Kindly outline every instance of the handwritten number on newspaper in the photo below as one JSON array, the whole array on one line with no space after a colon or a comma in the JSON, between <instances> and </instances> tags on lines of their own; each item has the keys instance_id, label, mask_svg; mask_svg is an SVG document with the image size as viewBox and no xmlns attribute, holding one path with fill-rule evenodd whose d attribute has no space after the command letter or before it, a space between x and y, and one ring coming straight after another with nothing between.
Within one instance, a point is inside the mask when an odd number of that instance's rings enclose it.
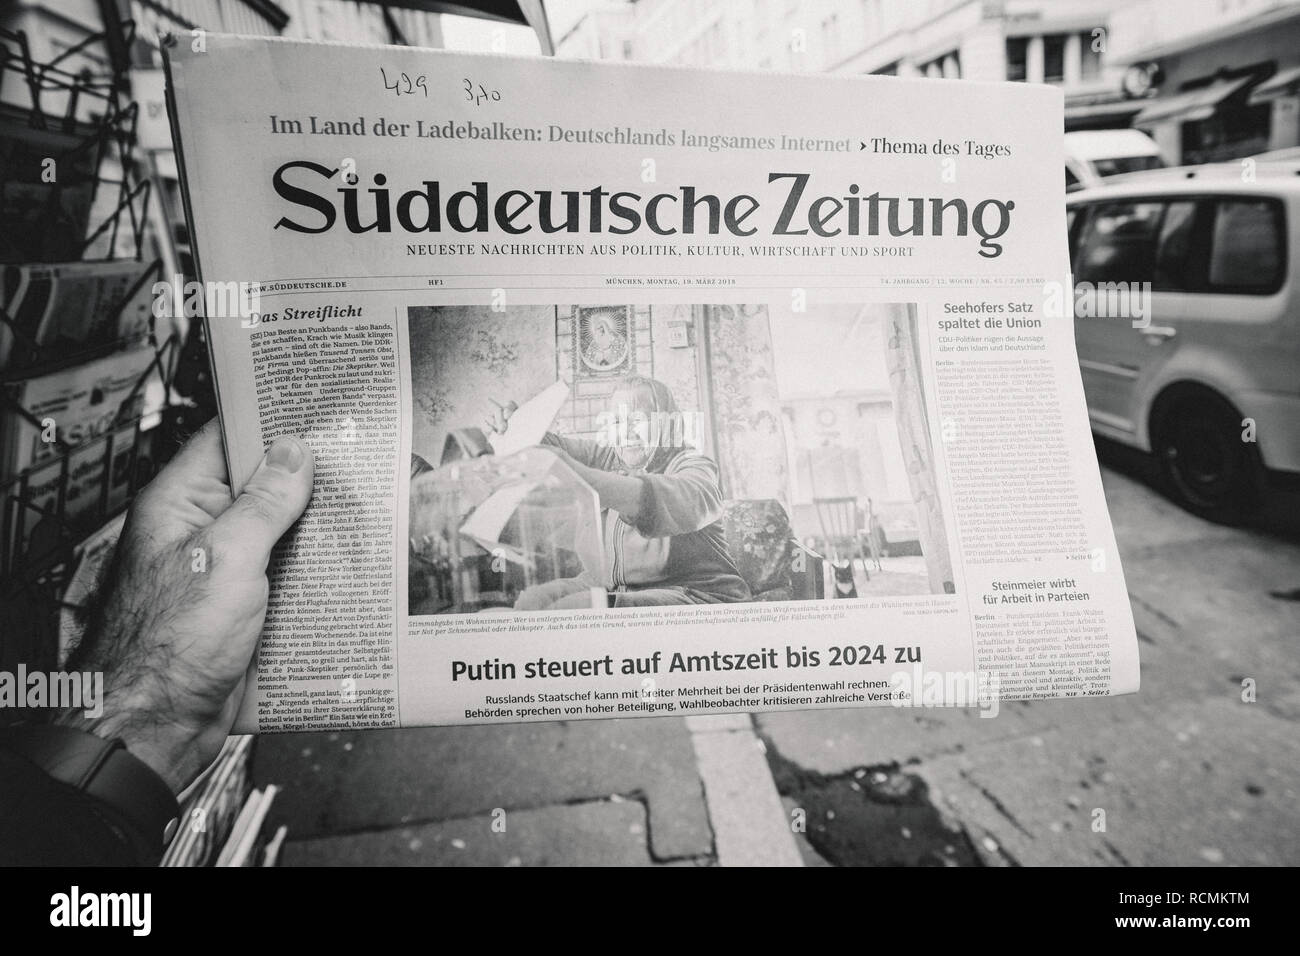
<instances>
[{"instance_id":1,"label":"handwritten number on newspaper","mask_svg":"<svg viewBox=\"0 0 1300 956\"><path fill-rule=\"evenodd\" d=\"M425 74L419 74L412 80L411 76L404 72L399 72L390 85L385 69L380 66L381 76L385 89L394 91L396 96L413 95L417 89L422 91L426 99L428 95L427 79Z\"/></svg>"},{"instance_id":2,"label":"handwritten number on newspaper","mask_svg":"<svg viewBox=\"0 0 1300 956\"><path fill-rule=\"evenodd\" d=\"M481 84L477 84L477 92L473 82L465 77L463 90L467 100L477 106L488 100L495 101L501 101L500 91L495 90L486 90Z\"/></svg>"},{"instance_id":3,"label":"handwritten number on newspaper","mask_svg":"<svg viewBox=\"0 0 1300 956\"><path fill-rule=\"evenodd\" d=\"M400 72L390 81L385 68L381 66L380 70L384 88L393 92L395 96L414 95L418 90L427 98L429 94L427 74L418 74L413 78L407 72ZM475 84L470 78L464 78L462 90L467 101L477 106L487 102L499 102L502 96L498 90L485 88L481 83Z\"/></svg>"}]
</instances>

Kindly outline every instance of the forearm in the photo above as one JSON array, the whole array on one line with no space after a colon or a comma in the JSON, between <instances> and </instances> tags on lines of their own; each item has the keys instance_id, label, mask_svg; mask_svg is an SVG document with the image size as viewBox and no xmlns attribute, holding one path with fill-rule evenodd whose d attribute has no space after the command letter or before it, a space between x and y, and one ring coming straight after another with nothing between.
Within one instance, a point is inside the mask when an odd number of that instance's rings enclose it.
<instances>
[{"instance_id":1,"label":"forearm","mask_svg":"<svg viewBox=\"0 0 1300 956\"><path fill-rule=\"evenodd\" d=\"M580 439L549 432L543 437L543 443L560 449L574 461L587 467L603 471L608 471L618 467L618 461L613 449L608 446L589 439Z\"/></svg>"},{"instance_id":2,"label":"forearm","mask_svg":"<svg viewBox=\"0 0 1300 956\"><path fill-rule=\"evenodd\" d=\"M722 502L716 471L708 461L701 459L665 475L646 475L643 479L646 485L643 498L646 510L638 524L638 530L646 536L670 536L690 533L701 529L721 518Z\"/></svg>"},{"instance_id":3,"label":"forearm","mask_svg":"<svg viewBox=\"0 0 1300 956\"><path fill-rule=\"evenodd\" d=\"M163 603L155 588L145 583L144 577L155 582L165 580L163 565L175 559L173 554L141 558L148 574L134 573L125 553L113 565L104 583L103 603L96 602L84 638L67 663L70 670L103 673L102 691L95 710L69 709L59 714L53 722L109 739L120 738L132 754L156 771L177 794L203 769L215 754L211 741L223 740L230 723L219 721L220 726L208 729L174 701L176 689L150 660L149 652L160 654L171 648L158 646L151 637L162 629L156 617ZM131 544L119 542L119 548L126 551Z\"/></svg>"},{"instance_id":4,"label":"forearm","mask_svg":"<svg viewBox=\"0 0 1300 956\"><path fill-rule=\"evenodd\" d=\"M573 466L578 473L596 492L603 507L616 511L629 523L633 524L640 518L643 508L643 483L640 479L589 467L579 462L574 462Z\"/></svg>"}]
</instances>

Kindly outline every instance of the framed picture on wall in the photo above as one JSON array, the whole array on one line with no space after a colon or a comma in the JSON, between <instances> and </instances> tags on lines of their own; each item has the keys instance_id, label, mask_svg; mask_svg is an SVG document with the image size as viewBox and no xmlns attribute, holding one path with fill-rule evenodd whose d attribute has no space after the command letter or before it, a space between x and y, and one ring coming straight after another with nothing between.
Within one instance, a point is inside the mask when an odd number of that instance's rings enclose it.
<instances>
[{"instance_id":1,"label":"framed picture on wall","mask_svg":"<svg viewBox=\"0 0 1300 956\"><path fill-rule=\"evenodd\" d=\"M630 306L578 308L577 325L578 344L577 355L580 375L619 375L629 372L634 345Z\"/></svg>"}]
</instances>

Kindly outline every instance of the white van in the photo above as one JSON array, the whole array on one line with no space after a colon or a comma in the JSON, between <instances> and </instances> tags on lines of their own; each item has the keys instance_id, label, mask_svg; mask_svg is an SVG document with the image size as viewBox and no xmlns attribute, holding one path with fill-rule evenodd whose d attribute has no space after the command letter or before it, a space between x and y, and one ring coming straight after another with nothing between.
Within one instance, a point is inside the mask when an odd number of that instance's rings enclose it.
<instances>
[{"instance_id":1,"label":"white van","mask_svg":"<svg viewBox=\"0 0 1300 956\"><path fill-rule=\"evenodd\" d=\"M1100 185L1109 177L1161 168L1166 164L1156 144L1147 134L1135 129L1069 131L1065 134L1066 156L1065 163L1066 191L1071 192Z\"/></svg>"},{"instance_id":2,"label":"white van","mask_svg":"<svg viewBox=\"0 0 1300 956\"><path fill-rule=\"evenodd\" d=\"M1265 469L1300 474L1300 180L1300 164L1261 164L1254 182L1245 182L1238 164L1154 173L1067 197L1067 218L1076 293L1107 289L1107 283L1152 283L1146 317L1075 317L1075 336L1093 432L1157 455L1171 492L1188 510L1212 520L1231 522L1244 518L1258 503Z\"/></svg>"}]
</instances>

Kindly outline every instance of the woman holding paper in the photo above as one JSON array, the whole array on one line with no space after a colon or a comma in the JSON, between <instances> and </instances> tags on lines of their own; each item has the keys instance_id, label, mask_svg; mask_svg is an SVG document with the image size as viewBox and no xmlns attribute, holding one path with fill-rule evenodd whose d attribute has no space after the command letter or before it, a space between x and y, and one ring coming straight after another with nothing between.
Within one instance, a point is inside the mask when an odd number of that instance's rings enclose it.
<instances>
[{"instance_id":1,"label":"woman holding paper","mask_svg":"<svg viewBox=\"0 0 1300 956\"><path fill-rule=\"evenodd\" d=\"M748 601L751 596L727 549L722 522L722 498L718 469L713 461L685 443L684 418L667 386L655 379L637 376L625 378L611 396L599 440L576 439L548 433L544 439L598 494L602 508L605 563L601 582L590 571L578 577L557 580L525 589L516 602L516 609L536 610L590 607L590 588L605 587L615 607ZM496 405L486 423L493 432L504 433L515 404Z\"/></svg>"}]
</instances>

